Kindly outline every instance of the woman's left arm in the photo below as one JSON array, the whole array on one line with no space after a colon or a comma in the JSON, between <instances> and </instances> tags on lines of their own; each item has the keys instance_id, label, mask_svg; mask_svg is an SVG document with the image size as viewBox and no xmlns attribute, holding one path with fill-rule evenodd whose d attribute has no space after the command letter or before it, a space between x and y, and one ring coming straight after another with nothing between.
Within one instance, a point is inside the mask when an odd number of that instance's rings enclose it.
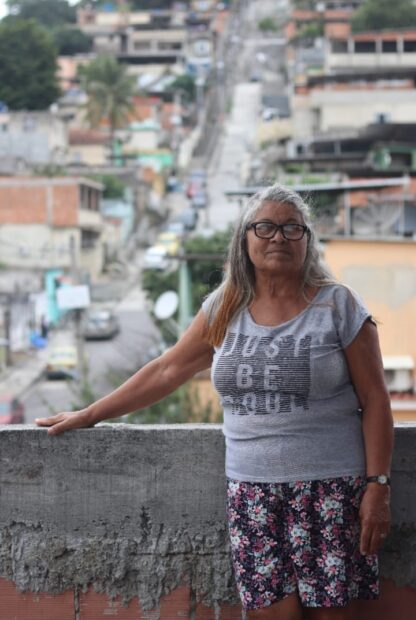
<instances>
[{"instance_id":1,"label":"woman's left arm","mask_svg":"<svg viewBox=\"0 0 416 620\"><path fill-rule=\"evenodd\" d=\"M367 320L352 343L345 349L345 353L352 381L363 411L363 429L367 476L390 475L390 471L394 437L393 420L390 407L390 400L385 381L381 354L376 326L371 321ZM390 486L372 482L368 485L361 501L360 511L361 529L360 551L364 554L376 553L390 529Z\"/></svg>"}]
</instances>

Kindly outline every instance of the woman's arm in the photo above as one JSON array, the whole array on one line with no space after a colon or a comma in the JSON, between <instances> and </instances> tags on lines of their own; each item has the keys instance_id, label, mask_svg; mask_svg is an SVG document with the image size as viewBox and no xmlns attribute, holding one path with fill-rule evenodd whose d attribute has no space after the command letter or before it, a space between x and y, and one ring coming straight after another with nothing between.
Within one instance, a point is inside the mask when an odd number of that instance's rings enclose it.
<instances>
[{"instance_id":1,"label":"woman's arm","mask_svg":"<svg viewBox=\"0 0 416 620\"><path fill-rule=\"evenodd\" d=\"M394 431L388 391L385 382L382 360L376 326L371 322L367 320L352 343L345 349L345 353L352 381L363 411L363 429L366 463L366 476L374 476L385 474L389 476L392 456ZM386 536L390 526L390 512L389 508L390 494L390 487L375 483L369 483L362 500L360 509L361 527L361 543L360 548L362 553L375 553Z\"/></svg>"},{"instance_id":2,"label":"woman's arm","mask_svg":"<svg viewBox=\"0 0 416 620\"><path fill-rule=\"evenodd\" d=\"M134 410L148 406L164 398L192 377L195 373L211 366L213 354L213 347L205 340L206 320L204 313L200 311L184 334L173 347L138 371L117 389L84 409L76 412L65 412L46 418L37 419L36 423L40 426L49 426L49 434L57 434L73 428L90 427L103 420L121 416Z\"/></svg>"}]
</instances>

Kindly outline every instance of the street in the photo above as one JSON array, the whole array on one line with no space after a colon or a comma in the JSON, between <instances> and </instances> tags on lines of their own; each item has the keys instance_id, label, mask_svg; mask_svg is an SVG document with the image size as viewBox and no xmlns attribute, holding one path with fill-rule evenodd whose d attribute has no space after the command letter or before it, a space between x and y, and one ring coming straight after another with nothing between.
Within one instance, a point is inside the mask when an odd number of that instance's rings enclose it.
<instances>
[{"instance_id":1,"label":"street","mask_svg":"<svg viewBox=\"0 0 416 620\"><path fill-rule=\"evenodd\" d=\"M261 99L263 83L273 80L281 83L282 93L284 88L279 68L283 52L283 41L278 37L267 40L260 36L257 27L258 18L272 11L275 2L263 2L256 6L250 3L241 15L235 17L224 54L228 72L227 88L232 88L232 106L225 120L209 162L203 157L194 160L191 167L207 167L209 205L200 215L196 233L224 230L235 221L239 213L240 205L227 199L224 192L241 188L248 182L252 161L258 157L257 128L262 109ZM121 326L120 334L114 340L85 342L85 351L88 362L86 387L93 399L103 396L116 387L117 376L130 374L151 358L149 351L158 342L158 334L148 313L143 292L137 283L116 309ZM23 400L26 410L26 419L29 424L36 418L61 411L73 409L75 404L82 405L76 381L50 380L42 378L24 394ZM172 217L188 206L188 200L183 193L178 192L169 194L168 204ZM139 282L141 259L138 255L135 266ZM260 70L261 80L254 82L252 74ZM243 30L245 34L244 39L239 36ZM283 12L287 4L282 2Z\"/></svg>"},{"instance_id":2,"label":"street","mask_svg":"<svg viewBox=\"0 0 416 620\"><path fill-rule=\"evenodd\" d=\"M144 305L144 298L136 288L119 306L117 312L121 328L120 332L113 340L93 341L85 341L85 355L87 360L88 384L95 399L101 397L116 387L117 378L124 374L131 373L145 363L152 355L152 348L158 344L158 333ZM73 409L73 405L79 402L79 389L76 381L68 380L49 380L42 377L22 398L26 411L26 423L32 423L36 417L41 417L62 411Z\"/></svg>"}]
</instances>

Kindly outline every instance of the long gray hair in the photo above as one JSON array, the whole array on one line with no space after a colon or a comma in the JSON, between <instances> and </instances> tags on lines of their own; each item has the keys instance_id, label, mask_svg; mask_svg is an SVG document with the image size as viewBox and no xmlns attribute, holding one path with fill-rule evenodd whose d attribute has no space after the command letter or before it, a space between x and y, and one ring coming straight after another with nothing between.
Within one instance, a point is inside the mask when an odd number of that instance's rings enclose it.
<instances>
[{"instance_id":1,"label":"long gray hair","mask_svg":"<svg viewBox=\"0 0 416 620\"><path fill-rule=\"evenodd\" d=\"M223 338L228 324L238 312L249 305L254 298L255 288L255 274L253 265L248 255L246 244L246 234L247 228L255 219L258 212L266 203L287 204L293 206L300 215L304 223L310 230L305 261L302 270L301 286L303 295L306 299L306 287L320 287L334 283L335 279L321 258L317 238L312 226L310 210L300 195L291 189L278 184L274 184L254 194L247 202L238 220L229 245L227 266L222 284L209 296L209 303L207 308L209 321L208 337L214 345L219 345Z\"/></svg>"}]
</instances>

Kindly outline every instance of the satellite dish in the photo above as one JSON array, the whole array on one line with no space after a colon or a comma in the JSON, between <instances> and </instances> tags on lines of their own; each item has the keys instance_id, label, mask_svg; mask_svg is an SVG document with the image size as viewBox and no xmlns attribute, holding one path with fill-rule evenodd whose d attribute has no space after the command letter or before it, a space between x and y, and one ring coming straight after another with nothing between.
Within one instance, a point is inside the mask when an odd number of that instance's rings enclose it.
<instances>
[{"instance_id":1,"label":"satellite dish","mask_svg":"<svg viewBox=\"0 0 416 620\"><path fill-rule=\"evenodd\" d=\"M157 318L161 320L169 318L175 313L178 307L179 300L178 295L175 291L168 291L164 293L156 300L154 308L154 313Z\"/></svg>"}]
</instances>

